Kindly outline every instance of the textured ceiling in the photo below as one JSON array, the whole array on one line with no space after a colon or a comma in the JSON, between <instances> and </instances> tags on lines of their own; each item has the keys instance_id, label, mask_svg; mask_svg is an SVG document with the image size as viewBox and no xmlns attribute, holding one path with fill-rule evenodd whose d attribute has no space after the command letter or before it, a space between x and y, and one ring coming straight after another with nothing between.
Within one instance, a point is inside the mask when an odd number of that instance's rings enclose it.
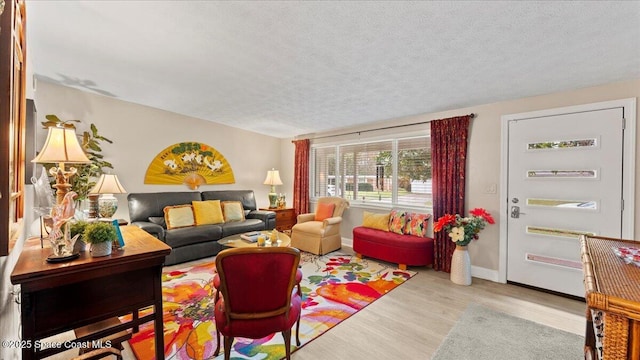
<instances>
[{"instance_id":1,"label":"textured ceiling","mask_svg":"<svg viewBox=\"0 0 640 360\"><path fill-rule=\"evenodd\" d=\"M227 2L205 1L27 1L29 60L36 78L124 100L279 137L291 137L404 116L458 108L624 80L640 78L640 1L610 2L494 2L312 1Z\"/></svg>"}]
</instances>

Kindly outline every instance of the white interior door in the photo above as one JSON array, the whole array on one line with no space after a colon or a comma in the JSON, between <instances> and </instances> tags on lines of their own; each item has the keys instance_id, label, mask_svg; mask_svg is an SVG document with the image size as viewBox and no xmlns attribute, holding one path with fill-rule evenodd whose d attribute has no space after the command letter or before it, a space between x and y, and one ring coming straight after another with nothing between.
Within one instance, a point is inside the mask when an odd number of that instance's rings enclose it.
<instances>
[{"instance_id":1,"label":"white interior door","mask_svg":"<svg viewBox=\"0 0 640 360\"><path fill-rule=\"evenodd\" d=\"M621 237L622 231L623 140L624 124L622 108L599 110L508 121L508 165L507 280L576 296L584 296L584 291L578 236L585 233L613 237Z\"/></svg>"}]
</instances>

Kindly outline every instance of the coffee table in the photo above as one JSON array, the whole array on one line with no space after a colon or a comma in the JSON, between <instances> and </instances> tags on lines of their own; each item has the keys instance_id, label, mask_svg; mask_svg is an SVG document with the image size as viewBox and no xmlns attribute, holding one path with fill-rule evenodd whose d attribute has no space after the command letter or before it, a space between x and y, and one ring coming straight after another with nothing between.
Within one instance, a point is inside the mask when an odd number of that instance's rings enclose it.
<instances>
[{"instance_id":1,"label":"coffee table","mask_svg":"<svg viewBox=\"0 0 640 360\"><path fill-rule=\"evenodd\" d=\"M256 247L258 242L252 242L245 240L240 237L241 234L235 234L223 238L217 241L221 246L237 248L244 247ZM282 232L278 232L278 247L289 247L291 243L290 237L286 234ZM264 235L267 240L271 232L271 229L266 231L261 231Z\"/></svg>"}]
</instances>

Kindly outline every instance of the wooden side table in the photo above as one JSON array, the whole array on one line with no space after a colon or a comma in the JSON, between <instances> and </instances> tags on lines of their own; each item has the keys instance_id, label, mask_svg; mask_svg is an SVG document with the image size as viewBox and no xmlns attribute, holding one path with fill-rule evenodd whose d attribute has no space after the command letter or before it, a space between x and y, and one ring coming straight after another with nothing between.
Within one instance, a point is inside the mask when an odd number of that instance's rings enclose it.
<instances>
[{"instance_id":1,"label":"wooden side table","mask_svg":"<svg viewBox=\"0 0 640 360\"><path fill-rule=\"evenodd\" d=\"M21 285L22 360L43 358L67 350L72 347L80 347L129 329L136 333L141 324L153 321L155 336L155 358L164 360L164 349L161 274L165 256L171 252L171 248L159 240L135 226L125 226L121 228L126 246L121 250L114 251L110 256L92 258L89 252L82 252L78 259L62 263L49 263L45 260L52 252L50 247L40 248L39 238L28 239L11 275L11 283ZM76 338L75 345L67 342L58 344L45 343L41 339L124 315L131 315L132 320ZM153 306L153 313L148 314L142 311Z\"/></svg>"},{"instance_id":2,"label":"wooden side table","mask_svg":"<svg viewBox=\"0 0 640 360\"><path fill-rule=\"evenodd\" d=\"M621 359L640 360L640 268L632 264L625 264L623 260L614 254L612 247L635 247L640 248L640 242L602 237L581 236L580 240L581 246L581 255L584 272L584 278L586 293L587 310L586 314L587 322L585 340L585 358L597 358L597 338L593 327L592 311L603 314L597 320L598 329L602 329L602 354L604 359Z\"/></svg>"},{"instance_id":3,"label":"wooden side table","mask_svg":"<svg viewBox=\"0 0 640 360\"><path fill-rule=\"evenodd\" d=\"M282 232L286 230L290 230L296 223L296 214L294 208L262 208L259 210L274 211L276 214L276 230Z\"/></svg>"}]
</instances>

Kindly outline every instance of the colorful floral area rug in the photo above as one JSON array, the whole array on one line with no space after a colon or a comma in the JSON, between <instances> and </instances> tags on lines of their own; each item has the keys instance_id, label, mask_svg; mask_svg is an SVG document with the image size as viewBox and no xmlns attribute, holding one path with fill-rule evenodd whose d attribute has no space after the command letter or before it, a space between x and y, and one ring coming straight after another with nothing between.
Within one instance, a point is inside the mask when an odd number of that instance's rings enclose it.
<instances>
[{"instance_id":1,"label":"colorful floral area rug","mask_svg":"<svg viewBox=\"0 0 640 360\"><path fill-rule=\"evenodd\" d=\"M373 261L335 252L320 257L303 252L301 263L303 278L301 285L303 297L300 331L301 347L382 296L416 274L411 271L404 271ZM163 297L165 353L167 359L213 359L216 346L216 333L213 315L213 301L216 293L212 283L216 265L213 262L163 273ZM284 342L281 334L279 333L260 339L236 338L232 346L231 359L281 359L285 357ZM138 360L154 359L153 324L144 324L129 342ZM292 351L299 349L295 345L295 324L292 333ZM223 359L222 345L218 359Z\"/></svg>"}]
</instances>

